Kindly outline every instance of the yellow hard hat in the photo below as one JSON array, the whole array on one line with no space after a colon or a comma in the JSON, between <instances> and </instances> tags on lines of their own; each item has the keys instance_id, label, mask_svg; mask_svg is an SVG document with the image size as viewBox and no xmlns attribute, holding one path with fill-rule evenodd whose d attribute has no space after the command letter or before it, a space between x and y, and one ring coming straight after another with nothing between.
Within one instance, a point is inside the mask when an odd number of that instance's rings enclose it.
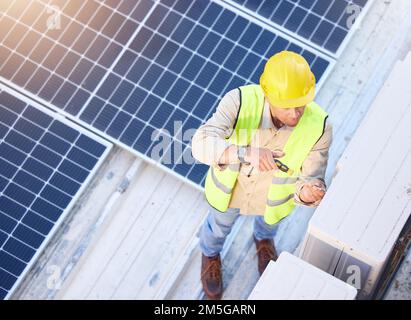
<instances>
[{"instance_id":1,"label":"yellow hard hat","mask_svg":"<svg viewBox=\"0 0 411 320\"><path fill-rule=\"evenodd\" d=\"M304 57L294 52L288 51L283 51L276 54L269 59L266 64L262 75L260 79L260 84L268 100L274 107L285 108L292 108L301 107L306 105L314 100L316 79Z\"/></svg>"}]
</instances>

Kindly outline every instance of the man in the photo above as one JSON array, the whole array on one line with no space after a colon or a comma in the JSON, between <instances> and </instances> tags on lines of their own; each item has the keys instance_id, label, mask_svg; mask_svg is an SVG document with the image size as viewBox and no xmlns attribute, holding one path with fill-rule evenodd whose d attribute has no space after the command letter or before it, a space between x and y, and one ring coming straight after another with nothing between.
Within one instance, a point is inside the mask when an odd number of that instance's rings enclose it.
<instances>
[{"instance_id":1,"label":"man","mask_svg":"<svg viewBox=\"0 0 411 320\"><path fill-rule=\"evenodd\" d=\"M209 299L220 299L222 295L222 279L220 254L226 238L239 214L255 215L254 226L254 240L256 245L258 260L258 269L261 275L270 260L277 260L277 255L273 240L279 225L293 210L296 205L317 206L324 196L326 188L324 179L328 158L328 152L332 138L332 129L330 124L326 123L327 115L314 101L316 79L307 62L301 55L288 51L283 51L270 58L265 66L259 85L244 86L229 92L222 99L216 111L208 121L198 129L192 140L192 153L196 159L210 166L205 185L205 195L210 205L209 211L200 234L200 247L203 253L202 257L201 278L204 291ZM285 166L282 172L276 164L277 157Z\"/></svg>"}]
</instances>

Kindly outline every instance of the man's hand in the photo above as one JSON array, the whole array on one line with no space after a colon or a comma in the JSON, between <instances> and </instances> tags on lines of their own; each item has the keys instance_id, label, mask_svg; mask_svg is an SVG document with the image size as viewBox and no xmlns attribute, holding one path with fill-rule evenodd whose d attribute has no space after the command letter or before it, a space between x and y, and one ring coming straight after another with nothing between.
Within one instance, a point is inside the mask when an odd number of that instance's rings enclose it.
<instances>
[{"instance_id":1,"label":"man's hand","mask_svg":"<svg viewBox=\"0 0 411 320\"><path fill-rule=\"evenodd\" d=\"M274 158L282 158L285 154L281 151L272 151L268 149L248 147L245 157L244 156L245 161L249 162L253 167L257 168L261 171L269 171L278 169L274 161Z\"/></svg>"},{"instance_id":2,"label":"man's hand","mask_svg":"<svg viewBox=\"0 0 411 320\"><path fill-rule=\"evenodd\" d=\"M300 191L299 197L302 202L307 203L313 203L317 201L322 200L325 194L325 186L324 182L318 179L309 182L303 185L302 189Z\"/></svg>"}]
</instances>

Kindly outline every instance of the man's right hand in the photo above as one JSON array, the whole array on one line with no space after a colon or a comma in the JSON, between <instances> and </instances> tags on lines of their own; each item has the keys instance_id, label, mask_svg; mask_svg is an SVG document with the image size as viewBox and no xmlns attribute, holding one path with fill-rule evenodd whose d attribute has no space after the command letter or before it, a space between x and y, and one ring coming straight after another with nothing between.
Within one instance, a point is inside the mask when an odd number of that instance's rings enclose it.
<instances>
[{"instance_id":1,"label":"man's right hand","mask_svg":"<svg viewBox=\"0 0 411 320\"><path fill-rule=\"evenodd\" d=\"M258 168L259 171L269 171L278 169L274 161L274 158L282 158L285 154L281 151L272 151L268 149L262 148L258 148L248 147L245 157L244 156L245 161L249 162L252 167Z\"/></svg>"}]
</instances>

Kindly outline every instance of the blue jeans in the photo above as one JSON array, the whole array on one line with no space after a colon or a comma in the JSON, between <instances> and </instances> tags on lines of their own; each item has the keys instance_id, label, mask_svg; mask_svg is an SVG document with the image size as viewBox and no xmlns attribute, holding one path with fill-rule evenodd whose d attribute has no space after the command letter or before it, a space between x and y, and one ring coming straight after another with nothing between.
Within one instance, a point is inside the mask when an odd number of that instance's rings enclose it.
<instances>
[{"instance_id":1,"label":"blue jeans","mask_svg":"<svg viewBox=\"0 0 411 320\"><path fill-rule=\"evenodd\" d=\"M224 243L235 222L240 215L240 209L230 208L225 212L223 213L209 206L208 215L200 231L200 248L203 254L208 257L212 257L218 254L222 251ZM255 216L254 221L254 236L257 240L270 239L274 238L280 224L284 219L274 225L269 225L265 223L263 216Z\"/></svg>"}]
</instances>

